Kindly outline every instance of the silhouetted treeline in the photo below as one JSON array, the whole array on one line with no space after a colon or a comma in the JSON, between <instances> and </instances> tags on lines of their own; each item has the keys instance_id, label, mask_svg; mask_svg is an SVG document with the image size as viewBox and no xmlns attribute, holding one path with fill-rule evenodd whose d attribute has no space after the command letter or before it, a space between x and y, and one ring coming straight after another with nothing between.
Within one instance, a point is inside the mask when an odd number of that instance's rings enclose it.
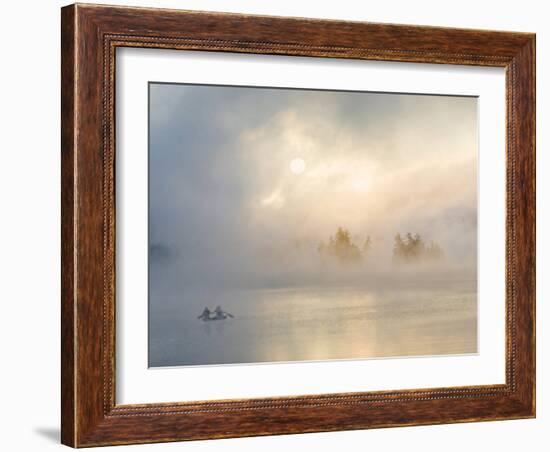
<instances>
[{"instance_id":1,"label":"silhouetted treeline","mask_svg":"<svg viewBox=\"0 0 550 452\"><path fill-rule=\"evenodd\" d=\"M394 240L393 257L394 262L399 263L411 263L418 262L422 260L437 260L443 258L444 254L442 248L432 240L427 246L419 234L412 235L411 233L407 233L403 238L400 233L396 235Z\"/></svg>"},{"instance_id":2,"label":"silhouetted treeline","mask_svg":"<svg viewBox=\"0 0 550 452\"><path fill-rule=\"evenodd\" d=\"M403 236L397 234L394 239L393 256L393 262L400 264L408 264L417 263L423 261L432 261L444 258L444 253L440 245L433 241L427 245L418 233L413 235L409 232ZM372 240L368 234L362 246L354 243L348 230L339 226L334 236L330 236L328 242L320 242L318 249L319 253L323 256L332 257L343 263L357 263L369 256L372 250Z\"/></svg>"},{"instance_id":3,"label":"silhouetted treeline","mask_svg":"<svg viewBox=\"0 0 550 452\"><path fill-rule=\"evenodd\" d=\"M334 235L329 238L328 243L321 242L318 249L321 254L331 256L344 263L351 263L358 262L370 252L371 246L371 240L369 236L367 236L362 248L361 248L352 241L349 231L343 228L339 227Z\"/></svg>"}]
</instances>

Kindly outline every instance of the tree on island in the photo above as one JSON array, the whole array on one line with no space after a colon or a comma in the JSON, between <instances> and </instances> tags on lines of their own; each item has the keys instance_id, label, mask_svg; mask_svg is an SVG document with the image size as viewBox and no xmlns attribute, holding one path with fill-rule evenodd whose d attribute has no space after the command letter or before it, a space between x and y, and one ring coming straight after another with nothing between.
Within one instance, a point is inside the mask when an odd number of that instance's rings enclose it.
<instances>
[{"instance_id":1,"label":"tree on island","mask_svg":"<svg viewBox=\"0 0 550 452\"><path fill-rule=\"evenodd\" d=\"M408 232L404 238L399 233L394 237L393 260L397 263L413 263L425 260L438 260L443 258L444 254L442 248L433 240L427 247L420 235L417 232L414 236Z\"/></svg>"},{"instance_id":2,"label":"tree on island","mask_svg":"<svg viewBox=\"0 0 550 452\"><path fill-rule=\"evenodd\" d=\"M343 263L356 263L360 261L363 255L366 255L370 249L371 245L370 237L368 237L363 247L363 254L360 249L352 240L349 231L339 226L335 234L336 235L330 237L328 243L321 242L318 248L320 254L334 257Z\"/></svg>"}]
</instances>

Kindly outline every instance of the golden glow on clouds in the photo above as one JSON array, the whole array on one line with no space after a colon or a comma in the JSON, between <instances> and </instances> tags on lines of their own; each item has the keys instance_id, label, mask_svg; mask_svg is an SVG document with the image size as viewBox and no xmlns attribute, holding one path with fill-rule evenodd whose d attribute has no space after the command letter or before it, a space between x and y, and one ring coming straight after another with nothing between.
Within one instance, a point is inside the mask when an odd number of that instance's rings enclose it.
<instances>
[{"instance_id":1,"label":"golden glow on clouds","mask_svg":"<svg viewBox=\"0 0 550 452\"><path fill-rule=\"evenodd\" d=\"M276 189L263 199L262 198L261 204L265 207L270 207L275 209L279 209L284 206L285 202L285 200L281 193L280 189Z\"/></svg>"},{"instance_id":2,"label":"golden glow on clouds","mask_svg":"<svg viewBox=\"0 0 550 452\"><path fill-rule=\"evenodd\" d=\"M393 118L401 127L381 138L373 137L359 129L342 134L340 123L330 124L320 117L312 118L298 114L292 109L278 113L271 121L241 135L241 149L245 150L247 167L253 170L256 194L248 212L250 221L268 234L285 234L291 231L295 236L324 237L341 224L358 233L370 232L391 239L396 232L411 229L418 230L418 218L442 218L447 210L466 206L476 208L476 138L474 132L458 133L454 128L460 123L452 122L447 129L434 129L431 123L414 118Z\"/></svg>"}]
</instances>

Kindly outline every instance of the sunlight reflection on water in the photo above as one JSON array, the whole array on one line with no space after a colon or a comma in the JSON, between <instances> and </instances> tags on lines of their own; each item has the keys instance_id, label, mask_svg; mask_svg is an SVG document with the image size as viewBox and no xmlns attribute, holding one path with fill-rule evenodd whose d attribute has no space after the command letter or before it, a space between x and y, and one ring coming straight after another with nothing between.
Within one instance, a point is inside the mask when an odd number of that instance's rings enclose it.
<instances>
[{"instance_id":1,"label":"sunlight reflection on water","mask_svg":"<svg viewBox=\"0 0 550 452\"><path fill-rule=\"evenodd\" d=\"M477 353L477 307L475 283L453 284L450 288L411 288L368 292L363 288L310 289L302 288L216 292L196 291L183 293L181 297L151 300L155 305L150 311L149 362L150 367L168 366L344 359L405 356ZM206 322L196 319L206 305L213 309L216 305L233 314L235 319Z\"/></svg>"}]
</instances>

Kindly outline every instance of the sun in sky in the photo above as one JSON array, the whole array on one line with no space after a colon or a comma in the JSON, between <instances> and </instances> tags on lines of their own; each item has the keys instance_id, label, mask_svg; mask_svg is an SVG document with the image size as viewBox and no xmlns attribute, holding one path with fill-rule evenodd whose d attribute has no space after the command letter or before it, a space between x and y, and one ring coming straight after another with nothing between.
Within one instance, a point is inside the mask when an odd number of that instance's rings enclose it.
<instances>
[{"instance_id":1,"label":"sun in sky","mask_svg":"<svg viewBox=\"0 0 550 452\"><path fill-rule=\"evenodd\" d=\"M299 175L303 173L306 169L306 165L305 161L301 158L294 158L290 163L289 167L290 167L291 172L295 174L295 175Z\"/></svg>"}]
</instances>

